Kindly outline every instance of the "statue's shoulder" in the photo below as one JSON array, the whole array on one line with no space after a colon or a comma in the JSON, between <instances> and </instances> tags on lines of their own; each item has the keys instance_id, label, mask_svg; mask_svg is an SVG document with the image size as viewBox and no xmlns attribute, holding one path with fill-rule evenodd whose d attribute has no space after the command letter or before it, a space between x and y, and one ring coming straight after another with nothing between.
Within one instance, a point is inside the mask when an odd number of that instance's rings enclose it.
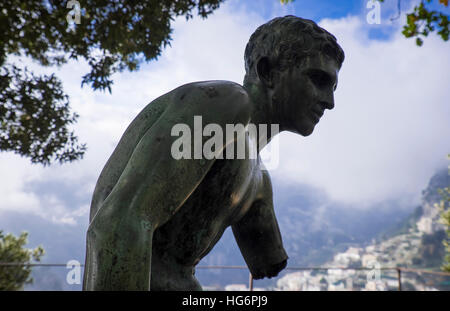
<instances>
[{"instance_id":1,"label":"statue's shoulder","mask_svg":"<svg viewBox=\"0 0 450 311\"><path fill-rule=\"evenodd\" d=\"M206 95L211 98L220 98L227 95L232 95L236 93L241 94L245 94L247 97L247 93L243 86L235 82L223 80L210 80L206 81L200 81L188 83L181 86L173 91L180 92L202 92Z\"/></svg>"},{"instance_id":2,"label":"statue's shoulder","mask_svg":"<svg viewBox=\"0 0 450 311\"><path fill-rule=\"evenodd\" d=\"M245 89L239 84L234 82L221 80L214 80L210 81L202 81L194 82L183 85L172 91L171 98L175 105L191 105L195 110L200 109L202 112L225 117L230 116L238 117L230 121L234 123L244 123L249 120L250 112L250 102L249 97Z\"/></svg>"}]
</instances>

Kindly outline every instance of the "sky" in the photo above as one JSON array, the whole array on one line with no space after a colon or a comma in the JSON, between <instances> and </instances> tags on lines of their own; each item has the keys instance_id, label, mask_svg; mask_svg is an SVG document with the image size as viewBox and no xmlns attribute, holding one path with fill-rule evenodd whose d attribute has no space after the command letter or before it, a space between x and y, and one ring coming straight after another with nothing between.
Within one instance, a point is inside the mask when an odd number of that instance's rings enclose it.
<instances>
[{"instance_id":1,"label":"sky","mask_svg":"<svg viewBox=\"0 0 450 311\"><path fill-rule=\"evenodd\" d=\"M112 94L92 91L88 87L80 88L81 78L90 69L84 62L71 62L56 71L70 97L72 107L80 116L74 128L81 142L86 142L88 146L84 159L75 163L45 167L30 164L29 160L10 153L0 153L0 227L17 232L27 229L26 224L43 221L67 228L86 228L90 201L95 184L101 170L127 126L144 107L155 98L185 83L207 80L229 80L242 84L244 73L243 53L249 37L257 27L275 17L291 14L311 19L335 35L347 56L339 75L339 85L335 95L335 109L327 111L311 136L304 137L288 133L281 133L274 143L279 142L279 167L270 171L274 184L307 184L324 190L331 199L346 204L351 208L368 208L376 203L393 198L402 198L413 203L420 202L420 194L436 170L449 164L446 156L450 151L449 61L449 44L432 34L419 49L412 40L405 39L401 33L405 12L419 1L402 1L402 16L394 21L389 20L397 14L395 0L381 5L381 24L367 23L367 1L299 1L283 6L276 0L237 1L231 0L226 2L207 19L195 18L187 22L182 17L173 22L173 41L158 60L142 65L139 72L115 74ZM26 59L22 61L37 72L48 73L55 69L41 68Z\"/></svg>"}]
</instances>

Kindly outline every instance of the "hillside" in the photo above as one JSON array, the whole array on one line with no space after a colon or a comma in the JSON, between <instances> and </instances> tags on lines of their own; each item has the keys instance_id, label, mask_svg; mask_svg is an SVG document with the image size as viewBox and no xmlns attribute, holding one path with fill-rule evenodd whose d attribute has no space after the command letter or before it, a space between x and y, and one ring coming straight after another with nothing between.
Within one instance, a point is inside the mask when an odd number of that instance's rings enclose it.
<instances>
[{"instance_id":1,"label":"hillside","mask_svg":"<svg viewBox=\"0 0 450 311\"><path fill-rule=\"evenodd\" d=\"M372 244L362 247L350 247L344 252L339 252L323 266L330 267L345 267L349 268L370 267L375 269L383 267L404 267L420 269L429 269L439 271L443 262L445 251L442 243L445 236L445 228L440 222L440 210L436 204L442 199L437 190L446 187L450 184L450 176L446 169L439 172L431 178L428 186L422 193L422 203L413 213L395 226L381 234L382 238ZM361 271L336 269L327 271L311 272L300 272L290 273L279 279L274 289L281 290L395 290L399 287L395 270L386 270ZM445 277L409 272L403 272L402 279L402 288L408 290L450 290L450 277ZM378 274L378 278L374 277Z\"/></svg>"}]
</instances>

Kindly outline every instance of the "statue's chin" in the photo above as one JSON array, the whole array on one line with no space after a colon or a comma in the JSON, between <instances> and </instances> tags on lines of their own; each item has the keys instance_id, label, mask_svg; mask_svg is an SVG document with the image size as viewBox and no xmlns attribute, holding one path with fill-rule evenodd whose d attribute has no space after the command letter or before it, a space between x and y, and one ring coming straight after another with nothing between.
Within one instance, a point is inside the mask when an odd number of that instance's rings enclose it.
<instances>
[{"instance_id":1,"label":"statue's chin","mask_svg":"<svg viewBox=\"0 0 450 311\"><path fill-rule=\"evenodd\" d=\"M293 132L302 136L304 136L306 137L312 134L314 130L314 125L302 125L304 126L299 126L296 128L292 130L289 131L292 132Z\"/></svg>"},{"instance_id":2,"label":"statue's chin","mask_svg":"<svg viewBox=\"0 0 450 311\"><path fill-rule=\"evenodd\" d=\"M311 135L313 132L317 122L311 122L313 121L306 117L301 117L296 120L292 122L292 121L287 124L285 124L285 127L281 130L285 130L305 137Z\"/></svg>"},{"instance_id":3,"label":"statue's chin","mask_svg":"<svg viewBox=\"0 0 450 311\"><path fill-rule=\"evenodd\" d=\"M309 129L311 130L304 131L301 133L299 134L306 137L312 134L314 129L314 128Z\"/></svg>"}]
</instances>

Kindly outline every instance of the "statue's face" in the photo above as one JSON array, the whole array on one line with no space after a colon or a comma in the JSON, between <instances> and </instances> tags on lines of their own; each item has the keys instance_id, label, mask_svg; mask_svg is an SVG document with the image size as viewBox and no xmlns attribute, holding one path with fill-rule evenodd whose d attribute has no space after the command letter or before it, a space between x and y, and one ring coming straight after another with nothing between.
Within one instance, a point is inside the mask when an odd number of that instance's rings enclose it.
<instances>
[{"instance_id":1,"label":"statue's face","mask_svg":"<svg viewBox=\"0 0 450 311\"><path fill-rule=\"evenodd\" d=\"M320 54L315 56L307 57L302 66L294 66L279 73L279 78L274 87L273 93L276 98L276 103L279 116L280 116L283 129L297 133L304 136L310 135L326 109L332 109L334 106L334 93L337 83L339 68L338 64L335 60Z\"/></svg>"}]
</instances>

